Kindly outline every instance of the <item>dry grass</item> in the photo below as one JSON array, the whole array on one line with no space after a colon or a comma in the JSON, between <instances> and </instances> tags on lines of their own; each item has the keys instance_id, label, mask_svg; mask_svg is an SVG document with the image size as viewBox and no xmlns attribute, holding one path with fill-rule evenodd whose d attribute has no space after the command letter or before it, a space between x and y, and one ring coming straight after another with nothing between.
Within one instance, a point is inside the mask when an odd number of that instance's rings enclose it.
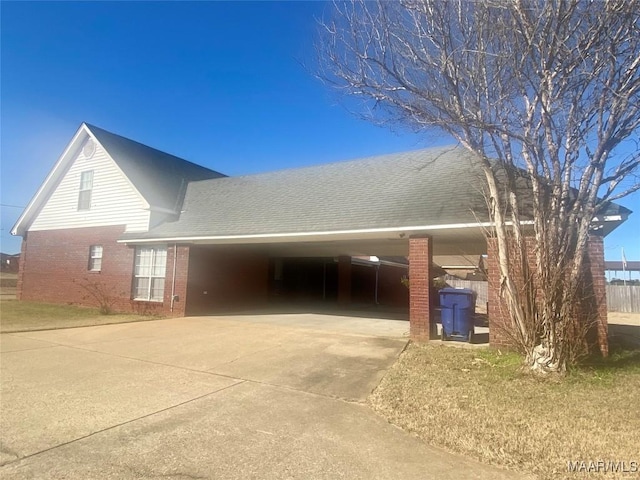
<instances>
[{"instance_id":1,"label":"dry grass","mask_svg":"<svg viewBox=\"0 0 640 480\"><path fill-rule=\"evenodd\" d=\"M88 308L75 306L11 300L3 299L0 303L0 333L24 331L101 325L159 319L159 316L147 316L132 314L116 314L104 315L100 314L97 308Z\"/></svg>"},{"instance_id":2,"label":"dry grass","mask_svg":"<svg viewBox=\"0 0 640 480\"><path fill-rule=\"evenodd\" d=\"M539 379L521 371L521 360L516 354L502 354L488 349L470 350L431 345L412 344L386 376L370 398L370 405L391 422L418 435L428 443L477 458L482 461L534 474L541 479L574 478L580 474L567 472L568 460L608 461L640 462L640 416L638 410L640 395L640 350L615 350L608 360L573 372L562 379ZM614 474L610 472L605 478L636 478L638 474Z\"/></svg>"}]
</instances>

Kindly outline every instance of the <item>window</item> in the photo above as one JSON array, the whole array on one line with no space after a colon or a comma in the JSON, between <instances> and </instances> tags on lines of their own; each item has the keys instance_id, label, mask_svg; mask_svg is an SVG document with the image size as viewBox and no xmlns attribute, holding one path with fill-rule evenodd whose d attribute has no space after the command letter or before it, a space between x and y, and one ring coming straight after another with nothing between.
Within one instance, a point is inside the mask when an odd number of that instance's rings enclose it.
<instances>
[{"instance_id":1,"label":"window","mask_svg":"<svg viewBox=\"0 0 640 480\"><path fill-rule=\"evenodd\" d=\"M93 170L81 172L80 190L78 200L78 210L89 210L91 206L91 195L93 184Z\"/></svg>"},{"instance_id":2,"label":"window","mask_svg":"<svg viewBox=\"0 0 640 480\"><path fill-rule=\"evenodd\" d=\"M134 300L140 300L162 302L164 295L164 284L167 252L166 247L137 247L135 256L134 277Z\"/></svg>"},{"instance_id":3,"label":"window","mask_svg":"<svg viewBox=\"0 0 640 480\"><path fill-rule=\"evenodd\" d=\"M88 269L91 271L101 271L102 258L103 254L103 247L100 245L90 245L89 260Z\"/></svg>"}]
</instances>

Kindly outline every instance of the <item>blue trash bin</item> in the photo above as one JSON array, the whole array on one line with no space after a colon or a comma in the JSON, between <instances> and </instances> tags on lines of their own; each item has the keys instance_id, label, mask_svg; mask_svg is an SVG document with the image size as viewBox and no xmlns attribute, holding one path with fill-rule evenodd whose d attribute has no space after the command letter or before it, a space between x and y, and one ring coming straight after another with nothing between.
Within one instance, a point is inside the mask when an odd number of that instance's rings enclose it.
<instances>
[{"instance_id":1,"label":"blue trash bin","mask_svg":"<svg viewBox=\"0 0 640 480\"><path fill-rule=\"evenodd\" d=\"M444 288L440 290L441 320L442 328L441 337L443 341L450 339L459 339L472 343L474 332L475 296L474 291L469 289Z\"/></svg>"}]
</instances>

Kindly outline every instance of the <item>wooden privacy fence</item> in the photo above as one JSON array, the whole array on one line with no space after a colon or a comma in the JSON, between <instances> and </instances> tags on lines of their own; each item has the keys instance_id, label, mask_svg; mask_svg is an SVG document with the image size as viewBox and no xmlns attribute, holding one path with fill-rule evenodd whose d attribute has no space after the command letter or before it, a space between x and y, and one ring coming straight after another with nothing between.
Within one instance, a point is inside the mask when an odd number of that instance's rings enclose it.
<instances>
[{"instance_id":1,"label":"wooden privacy fence","mask_svg":"<svg viewBox=\"0 0 640 480\"><path fill-rule=\"evenodd\" d=\"M476 307L482 309L486 308L488 300L488 282L484 281L474 281L451 279L447 279L446 282L450 287L457 288L462 288L469 289L473 290L476 294Z\"/></svg>"},{"instance_id":2,"label":"wooden privacy fence","mask_svg":"<svg viewBox=\"0 0 640 480\"><path fill-rule=\"evenodd\" d=\"M606 285L607 295L607 301L608 311L628 313L640 313L640 286ZM464 288L473 290L476 294L476 306L480 308L484 308L488 301L488 283L485 281L470 281L464 280L448 279L446 281L449 286L456 288Z\"/></svg>"},{"instance_id":3,"label":"wooden privacy fence","mask_svg":"<svg viewBox=\"0 0 640 480\"><path fill-rule=\"evenodd\" d=\"M640 313L640 286L607 285L607 301L608 311L616 312L633 313L633 312Z\"/></svg>"}]
</instances>

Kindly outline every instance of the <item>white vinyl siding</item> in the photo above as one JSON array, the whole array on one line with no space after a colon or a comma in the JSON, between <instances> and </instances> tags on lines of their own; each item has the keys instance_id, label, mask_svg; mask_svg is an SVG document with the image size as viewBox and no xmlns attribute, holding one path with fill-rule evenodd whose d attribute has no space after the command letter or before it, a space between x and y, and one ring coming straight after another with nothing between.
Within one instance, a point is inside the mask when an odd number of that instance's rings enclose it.
<instances>
[{"instance_id":1,"label":"white vinyl siding","mask_svg":"<svg viewBox=\"0 0 640 480\"><path fill-rule=\"evenodd\" d=\"M126 225L126 231L134 232L147 231L149 227L150 214L143 200L101 146L97 143L95 153L89 158L85 158L84 154L80 151L55 190L37 215L29 229L33 231L72 228L117 225ZM81 183L87 185L82 180L82 173L92 171L92 187L90 191L90 209L84 210L78 208Z\"/></svg>"},{"instance_id":2,"label":"white vinyl siding","mask_svg":"<svg viewBox=\"0 0 640 480\"><path fill-rule=\"evenodd\" d=\"M164 295L164 285L166 269L166 264L167 252L166 247L136 247L134 274L134 300L162 302Z\"/></svg>"}]
</instances>

